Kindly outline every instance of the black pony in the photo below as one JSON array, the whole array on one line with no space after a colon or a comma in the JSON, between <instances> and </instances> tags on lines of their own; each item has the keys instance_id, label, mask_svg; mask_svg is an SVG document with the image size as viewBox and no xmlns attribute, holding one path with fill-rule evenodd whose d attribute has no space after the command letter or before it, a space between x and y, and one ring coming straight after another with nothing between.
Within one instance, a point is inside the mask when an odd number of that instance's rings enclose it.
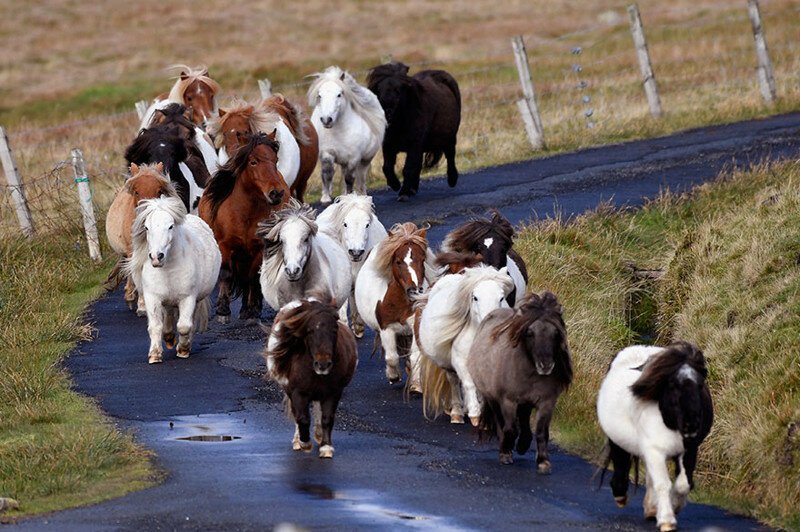
<instances>
[{"instance_id":1,"label":"black pony","mask_svg":"<svg viewBox=\"0 0 800 532\"><path fill-rule=\"evenodd\" d=\"M377 95L385 114L388 125L383 142L383 171L389 186L399 193L398 201L406 201L418 191L420 174L423 167L430 168L435 166L444 154L447 161L448 186L455 187L459 175L455 163L456 140L461 118L461 97L457 81L448 73L441 70L423 70L412 76L408 75L409 67L402 63L393 62L375 67L369 73L367 80L368 88ZM395 165L398 152L407 152L402 186L395 173Z\"/></svg>"}]
</instances>

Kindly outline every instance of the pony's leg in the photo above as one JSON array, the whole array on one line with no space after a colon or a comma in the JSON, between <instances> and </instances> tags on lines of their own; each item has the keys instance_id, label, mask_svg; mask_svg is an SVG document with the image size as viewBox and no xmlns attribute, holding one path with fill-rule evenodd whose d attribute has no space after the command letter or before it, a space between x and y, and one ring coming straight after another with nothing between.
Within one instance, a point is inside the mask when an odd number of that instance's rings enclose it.
<instances>
[{"instance_id":1,"label":"pony's leg","mask_svg":"<svg viewBox=\"0 0 800 532\"><path fill-rule=\"evenodd\" d=\"M446 375L451 391L451 397L450 420L452 424L464 424L463 400L462 396L461 383L457 375L451 371L447 371Z\"/></svg>"},{"instance_id":2,"label":"pony's leg","mask_svg":"<svg viewBox=\"0 0 800 532\"><path fill-rule=\"evenodd\" d=\"M232 276L232 272L230 268L230 262L223 260L220 270L218 283L219 289L216 313L218 322L223 323L230 323L230 317L231 313L230 306L230 285Z\"/></svg>"},{"instance_id":3,"label":"pony's leg","mask_svg":"<svg viewBox=\"0 0 800 532\"><path fill-rule=\"evenodd\" d=\"M498 424L501 428L502 434L500 444L499 460L503 465L513 464L513 456L512 452L518 435L517 418L517 405L512 401L504 398L499 405L502 421L502 425Z\"/></svg>"},{"instance_id":4,"label":"pony's leg","mask_svg":"<svg viewBox=\"0 0 800 532\"><path fill-rule=\"evenodd\" d=\"M548 446L549 440L549 429L556 400L552 398L553 399L540 401L536 408L535 427L537 446L537 473L542 474L551 474L551 464L549 458Z\"/></svg>"},{"instance_id":5,"label":"pony's leg","mask_svg":"<svg viewBox=\"0 0 800 532\"><path fill-rule=\"evenodd\" d=\"M473 426L478 426L482 408L482 399L480 398L473 380L466 366L466 359L467 357L456 351L451 354L451 363L457 374L462 386L468 415ZM516 419L516 408L512 419Z\"/></svg>"},{"instance_id":6,"label":"pony's leg","mask_svg":"<svg viewBox=\"0 0 800 532\"><path fill-rule=\"evenodd\" d=\"M655 520L657 515L657 503L653 488L653 482L649 473L649 471L646 471L646 489L643 504L643 508L644 518L647 520Z\"/></svg>"},{"instance_id":7,"label":"pony's leg","mask_svg":"<svg viewBox=\"0 0 800 532\"><path fill-rule=\"evenodd\" d=\"M177 328L179 336L179 340L177 350L177 356L181 358L188 358L190 353L193 334L194 314L197 302L195 296L190 296L180 301L178 310L179 314L179 318L177 324Z\"/></svg>"},{"instance_id":8,"label":"pony's leg","mask_svg":"<svg viewBox=\"0 0 800 532\"><path fill-rule=\"evenodd\" d=\"M533 438L533 434L531 428L530 421L533 405L531 404L520 404L517 408L517 416L520 433L516 448L517 453L524 455L530 448Z\"/></svg>"},{"instance_id":9,"label":"pony's leg","mask_svg":"<svg viewBox=\"0 0 800 532\"><path fill-rule=\"evenodd\" d=\"M631 465L631 455L609 439L610 454L610 458L613 464L613 474L610 483L616 505L620 508L625 507L628 501L629 476ZM645 497L645 505L647 498Z\"/></svg>"},{"instance_id":10,"label":"pony's leg","mask_svg":"<svg viewBox=\"0 0 800 532\"><path fill-rule=\"evenodd\" d=\"M421 353L415 338L412 336L406 368L408 381L408 388L409 392L422 393L421 376ZM413 322L411 329L414 330ZM414 318L412 315L412 321Z\"/></svg>"},{"instance_id":11,"label":"pony's leg","mask_svg":"<svg viewBox=\"0 0 800 532\"><path fill-rule=\"evenodd\" d=\"M396 383L400 380L399 357L397 349L396 332L392 329L380 329L380 335L381 343L384 349L386 364L385 374L390 384Z\"/></svg>"},{"instance_id":12,"label":"pony's leg","mask_svg":"<svg viewBox=\"0 0 800 532\"><path fill-rule=\"evenodd\" d=\"M129 276L126 281L125 289L124 294L124 299L130 311L134 311L138 297L136 288L131 277Z\"/></svg>"},{"instance_id":13,"label":"pony's leg","mask_svg":"<svg viewBox=\"0 0 800 532\"><path fill-rule=\"evenodd\" d=\"M341 395L341 393L329 397L321 402L322 434L322 439L319 450L319 458L333 458L334 450L332 443L332 431L334 423L335 414Z\"/></svg>"},{"instance_id":14,"label":"pony's leg","mask_svg":"<svg viewBox=\"0 0 800 532\"><path fill-rule=\"evenodd\" d=\"M348 327L348 311L349 301L345 300L343 304L338 308L339 321Z\"/></svg>"},{"instance_id":15,"label":"pony's leg","mask_svg":"<svg viewBox=\"0 0 800 532\"><path fill-rule=\"evenodd\" d=\"M296 391L292 393L290 404L291 408L296 424L299 437L299 450L310 452L312 448L312 443L310 440L310 427L309 404L309 398Z\"/></svg>"},{"instance_id":16,"label":"pony's leg","mask_svg":"<svg viewBox=\"0 0 800 532\"><path fill-rule=\"evenodd\" d=\"M249 286L243 291L242 302L242 308L240 312L240 319L253 320L259 321L263 307L263 298L257 274L249 280Z\"/></svg>"},{"instance_id":17,"label":"pony's leg","mask_svg":"<svg viewBox=\"0 0 800 532\"><path fill-rule=\"evenodd\" d=\"M150 347L148 355L148 363L151 364L162 362L162 342L164 311L160 301L156 301L154 297L146 299L148 324L148 331L150 338Z\"/></svg>"},{"instance_id":18,"label":"pony's leg","mask_svg":"<svg viewBox=\"0 0 800 532\"><path fill-rule=\"evenodd\" d=\"M143 293L139 290L137 301L137 316L143 317L147 315L147 309Z\"/></svg>"},{"instance_id":19,"label":"pony's leg","mask_svg":"<svg viewBox=\"0 0 800 532\"><path fill-rule=\"evenodd\" d=\"M314 439L317 444L321 445L322 440L323 436L322 419L322 410L320 401L312 401L312 406L314 425Z\"/></svg>"},{"instance_id":20,"label":"pony's leg","mask_svg":"<svg viewBox=\"0 0 800 532\"><path fill-rule=\"evenodd\" d=\"M355 173L355 189L358 194L365 195L367 194L367 179L369 171L371 161L367 160L368 161L363 160L359 162L354 171Z\"/></svg>"},{"instance_id":21,"label":"pony's leg","mask_svg":"<svg viewBox=\"0 0 800 532\"><path fill-rule=\"evenodd\" d=\"M447 182L450 187L455 187L459 176L455 163L456 144L454 139L453 143L443 150L447 165Z\"/></svg>"},{"instance_id":22,"label":"pony's leg","mask_svg":"<svg viewBox=\"0 0 800 532\"><path fill-rule=\"evenodd\" d=\"M677 514L683 509L686 503L690 489L690 485L688 479L686 469L683 464L684 460L684 455L682 455L675 460L676 476L675 481L672 487L671 496L673 511Z\"/></svg>"},{"instance_id":23,"label":"pony's leg","mask_svg":"<svg viewBox=\"0 0 800 532\"><path fill-rule=\"evenodd\" d=\"M250 292L249 285L245 285L247 286L242 287L241 300L241 304L239 316L239 320L249 320L251 312L250 296L251 296Z\"/></svg>"},{"instance_id":24,"label":"pony's leg","mask_svg":"<svg viewBox=\"0 0 800 532\"><path fill-rule=\"evenodd\" d=\"M397 151L391 148L384 146L383 149L383 155L384 161L382 167L383 172L387 180L387 184L392 190L396 191L400 190L401 184L396 174L395 169L397 155Z\"/></svg>"},{"instance_id":25,"label":"pony's leg","mask_svg":"<svg viewBox=\"0 0 800 532\"><path fill-rule=\"evenodd\" d=\"M324 204L332 203L332 189L334 174L335 173L334 158L329 154L325 154L320 157L321 170L322 192L320 201Z\"/></svg>"},{"instance_id":26,"label":"pony's leg","mask_svg":"<svg viewBox=\"0 0 800 532\"><path fill-rule=\"evenodd\" d=\"M168 349L172 349L176 346L175 323L175 308L171 307L169 308L165 308L164 314L162 335L165 344Z\"/></svg>"},{"instance_id":27,"label":"pony's leg","mask_svg":"<svg viewBox=\"0 0 800 532\"><path fill-rule=\"evenodd\" d=\"M661 532L663 532L675 530L677 525L670 497L671 487L671 483L665 457L658 451L654 449L647 449L643 454L646 470L652 481L652 489L657 508L656 518L657 524Z\"/></svg>"},{"instance_id":28,"label":"pony's leg","mask_svg":"<svg viewBox=\"0 0 800 532\"><path fill-rule=\"evenodd\" d=\"M352 284L349 300L349 305L351 317L351 328L356 338L363 338L365 330L365 325L358 311L355 300L355 290L354 292L355 283Z\"/></svg>"},{"instance_id":29,"label":"pony's leg","mask_svg":"<svg viewBox=\"0 0 800 532\"><path fill-rule=\"evenodd\" d=\"M342 167L344 175L344 179L346 191L347 194L353 193L354 185L356 178L356 170L354 166L347 165Z\"/></svg>"},{"instance_id":30,"label":"pony's leg","mask_svg":"<svg viewBox=\"0 0 800 532\"><path fill-rule=\"evenodd\" d=\"M407 201L408 197L412 196L417 193L419 188L420 174L422 170L423 158L423 154L421 145L412 148L408 150L403 170L403 184L398 193L398 201Z\"/></svg>"}]
</instances>

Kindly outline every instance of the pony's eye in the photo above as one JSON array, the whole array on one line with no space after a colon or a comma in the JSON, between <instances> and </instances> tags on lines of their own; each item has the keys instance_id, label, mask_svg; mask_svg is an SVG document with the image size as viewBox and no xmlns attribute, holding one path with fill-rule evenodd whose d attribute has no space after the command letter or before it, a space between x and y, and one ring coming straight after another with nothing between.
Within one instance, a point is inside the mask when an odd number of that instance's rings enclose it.
<instances>
[{"instance_id":1,"label":"pony's eye","mask_svg":"<svg viewBox=\"0 0 800 532\"><path fill-rule=\"evenodd\" d=\"M149 230L149 228L145 226L144 230L145 228L145 231L147 231Z\"/></svg>"},{"instance_id":2,"label":"pony's eye","mask_svg":"<svg viewBox=\"0 0 800 532\"><path fill-rule=\"evenodd\" d=\"M347 227L347 223L345 221L343 224L344 227Z\"/></svg>"},{"instance_id":3,"label":"pony's eye","mask_svg":"<svg viewBox=\"0 0 800 532\"><path fill-rule=\"evenodd\" d=\"M370 225L370 223L367 223L366 226L367 229Z\"/></svg>"},{"instance_id":4,"label":"pony's eye","mask_svg":"<svg viewBox=\"0 0 800 532\"><path fill-rule=\"evenodd\" d=\"M342 93L339 93L337 96L337 98L341 98L342 97Z\"/></svg>"},{"instance_id":5,"label":"pony's eye","mask_svg":"<svg viewBox=\"0 0 800 532\"><path fill-rule=\"evenodd\" d=\"M477 303L478 299L477 296L473 296L473 301L476 301Z\"/></svg>"},{"instance_id":6,"label":"pony's eye","mask_svg":"<svg viewBox=\"0 0 800 532\"><path fill-rule=\"evenodd\" d=\"M250 165L253 166L257 166L258 162L254 159L250 161Z\"/></svg>"},{"instance_id":7,"label":"pony's eye","mask_svg":"<svg viewBox=\"0 0 800 532\"><path fill-rule=\"evenodd\" d=\"M174 228L174 224L172 224L169 226L169 230L172 230Z\"/></svg>"}]
</instances>

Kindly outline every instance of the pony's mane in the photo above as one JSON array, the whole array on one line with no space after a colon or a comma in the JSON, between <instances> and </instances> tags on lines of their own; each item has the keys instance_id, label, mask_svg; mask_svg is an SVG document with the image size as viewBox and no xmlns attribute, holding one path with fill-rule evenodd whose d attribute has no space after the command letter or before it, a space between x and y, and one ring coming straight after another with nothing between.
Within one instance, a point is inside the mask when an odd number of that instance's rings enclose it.
<instances>
[{"instance_id":1,"label":"pony's mane","mask_svg":"<svg viewBox=\"0 0 800 532\"><path fill-rule=\"evenodd\" d=\"M186 160L188 156L188 152L185 140L178 135L174 128L167 125L161 125L141 130L138 135L134 140L126 149L124 156L128 163L135 163L140 164L148 162L151 153L155 151L162 144L168 145L172 150L175 161L162 161L167 172L172 165Z\"/></svg>"},{"instance_id":2,"label":"pony's mane","mask_svg":"<svg viewBox=\"0 0 800 532\"><path fill-rule=\"evenodd\" d=\"M329 303L325 303L316 298L303 299L301 304L293 308L280 310L280 316L279 327L273 327L272 333L277 341L273 348L266 352L266 356L272 358L274 363L273 374L280 375L286 375L289 371L292 360L292 355L297 353L298 349L305 349L304 342L310 320L320 315L329 314L334 320L338 319L338 310Z\"/></svg>"},{"instance_id":3,"label":"pony's mane","mask_svg":"<svg viewBox=\"0 0 800 532\"><path fill-rule=\"evenodd\" d=\"M209 87L215 96L221 92L221 87L217 82L208 76L208 69L204 66L192 67L181 64L176 64L168 68L171 70L176 70L178 73L176 80L168 95L167 99L173 102L185 104L184 95L185 91L193 82L197 81L201 82Z\"/></svg>"},{"instance_id":4,"label":"pony's mane","mask_svg":"<svg viewBox=\"0 0 800 532\"><path fill-rule=\"evenodd\" d=\"M460 265L463 269L475 267L481 264L483 258L481 254L477 254L470 251L442 251L435 256L435 266L440 269L440 274L446 274L452 265Z\"/></svg>"},{"instance_id":5,"label":"pony's mane","mask_svg":"<svg viewBox=\"0 0 800 532\"><path fill-rule=\"evenodd\" d=\"M685 364L696 370L704 379L708 376L703 352L694 345L687 342L677 342L667 346L660 352L650 358L643 367L641 375L631 387L632 393L640 399L658 401L669 378Z\"/></svg>"},{"instance_id":6,"label":"pony's mane","mask_svg":"<svg viewBox=\"0 0 800 532\"><path fill-rule=\"evenodd\" d=\"M264 241L264 253L262 267L270 279L276 283L282 269L283 254L280 234L286 223L292 220L300 220L305 223L312 237L317 234L318 228L316 221L316 211L310 206L291 197L285 207L273 213L271 218L259 223L256 233Z\"/></svg>"},{"instance_id":7,"label":"pony's mane","mask_svg":"<svg viewBox=\"0 0 800 532\"><path fill-rule=\"evenodd\" d=\"M190 132L189 138L194 140L195 134L195 124L185 116L187 109L185 105L172 102L162 108L157 108L153 114L153 120L156 114L160 114L164 116L164 121L159 125L175 125L187 128Z\"/></svg>"},{"instance_id":8,"label":"pony's mane","mask_svg":"<svg viewBox=\"0 0 800 532\"><path fill-rule=\"evenodd\" d=\"M299 144L307 146L311 145L311 140L305 131L304 123L307 117L301 107L290 102L280 93L276 93L261 101L260 106L267 110L278 109L277 113L286 120L286 124Z\"/></svg>"},{"instance_id":9,"label":"pony's mane","mask_svg":"<svg viewBox=\"0 0 800 532\"><path fill-rule=\"evenodd\" d=\"M159 198L141 200L136 209L136 216L132 225L132 256L125 261L124 268L128 276L140 270L148 260L147 231L145 225L147 218L156 211L165 211L172 217L176 225L181 225L188 214L182 201L176 196L167 197L163 196Z\"/></svg>"},{"instance_id":10,"label":"pony's mane","mask_svg":"<svg viewBox=\"0 0 800 532\"><path fill-rule=\"evenodd\" d=\"M369 72L367 78L367 86L371 89L387 79L391 78L395 78L410 84L414 81L408 75L409 67L401 62L390 62L373 67Z\"/></svg>"},{"instance_id":11,"label":"pony's mane","mask_svg":"<svg viewBox=\"0 0 800 532\"><path fill-rule=\"evenodd\" d=\"M272 133L277 127L280 117L277 113L266 108L260 103L256 104L252 104L240 98L233 98L229 107L223 109L226 115L222 116L216 116L208 123L208 132L215 140L215 148L220 149L223 145L224 141L223 134L228 120L237 116L243 116L247 121L250 132Z\"/></svg>"},{"instance_id":12,"label":"pony's mane","mask_svg":"<svg viewBox=\"0 0 800 532\"><path fill-rule=\"evenodd\" d=\"M467 251L475 244L482 241L490 235L500 237L509 248L513 245L514 229L510 222L496 210L492 208L491 213L491 218L474 218L453 230L447 234L442 244L441 249L445 251Z\"/></svg>"},{"instance_id":13,"label":"pony's mane","mask_svg":"<svg viewBox=\"0 0 800 532\"><path fill-rule=\"evenodd\" d=\"M131 193L138 180L142 180L147 178L151 178L155 179L161 183L161 186L166 192L165 196L178 198L178 196L174 186L170 180L157 168L158 163L153 164L144 164L138 165L139 170L136 174L127 179L124 186L126 191Z\"/></svg>"},{"instance_id":14,"label":"pony's mane","mask_svg":"<svg viewBox=\"0 0 800 532\"><path fill-rule=\"evenodd\" d=\"M385 115L378 99L373 92L362 86L346 71L337 66L330 66L325 71L311 75L315 78L309 89L308 98L309 107L314 107L322 84L328 81L336 83L342 90L344 96L354 110L367 124L374 135L382 137L387 125Z\"/></svg>"},{"instance_id":15,"label":"pony's mane","mask_svg":"<svg viewBox=\"0 0 800 532\"><path fill-rule=\"evenodd\" d=\"M211 219L214 220L220 206L230 195L234 189L237 178L247 169L248 159L257 146L264 145L277 153L278 143L263 133L257 133L248 136L247 143L240 148L226 164L219 168L207 185L203 194L211 206Z\"/></svg>"},{"instance_id":16,"label":"pony's mane","mask_svg":"<svg viewBox=\"0 0 800 532\"><path fill-rule=\"evenodd\" d=\"M386 238L378 245L374 251L377 254L376 259L376 268L378 272L387 279L390 279L392 275L392 260L395 253L404 246L409 244L421 247L423 251L427 251L427 238L420 233L420 229L413 222L397 223L390 230Z\"/></svg>"},{"instance_id":17,"label":"pony's mane","mask_svg":"<svg viewBox=\"0 0 800 532\"><path fill-rule=\"evenodd\" d=\"M361 210L373 217L375 216L375 207L371 196L361 195L354 193L338 196L331 205L326 209L331 215L330 221L337 236L341 236L344 221L347 214L353 210Z\"/></svg>"}]
</instances>

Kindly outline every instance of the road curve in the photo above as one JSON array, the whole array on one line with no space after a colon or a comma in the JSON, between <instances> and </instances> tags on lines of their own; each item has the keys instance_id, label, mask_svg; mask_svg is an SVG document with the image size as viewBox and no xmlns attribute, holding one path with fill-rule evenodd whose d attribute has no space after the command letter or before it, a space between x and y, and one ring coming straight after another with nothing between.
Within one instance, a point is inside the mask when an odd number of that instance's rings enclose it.
<instances>
[{"instance_id":1,"label":"road curve","mask_svg":"<svg viewBox=\"0 0 800 532\"><path fill-rule=\"evenodd\" d=\"M128 312L119 291L94 303L88 317L97 329L95 341L81 344L65 361L79 392L94 397L123 430L131 430L139 442L157 453L157 463L168 475L162 485L97 505L19 521L16 530L264 529L283 522L313 529L394 527L452 529L587 529L652 530L654 525L641 519L641 489L626 509L615 508L608 486L598 490L591 482L592 467L580 459L554 448L552 476L539 477L530 453L511 466L499 465L495 443L478 443L471 428L423 419L418 397L405 402L401 387L386 384L380 358L371 356L372 334L359 341L360 362L354 381L344 395L334 434L336 457L331 462L291 451L292 424L283 415L279 390L261 380L263 333L258 326L213 324L209 332L199 337L189 361L167 354L162 365L148 366L146 322ZM800 155L800 112L762 120L694 130L666 137L614 145L487 169L464 175L454 190L441 179L423 182L420 195L407 204L396 203L393 192L375 193L378 215L387 226L403 220L432 221L430 240L437 245L445 233L471 215L496 206L515 223L559 213L571 217L610 199L616 204L636 206L665 187L678 192L716 176L722 169ZM682 529L752 530L762 527L759 523L704 505L690 504L679 518ZM239 436L236 440L216 443L185 441L177 438L205 434Z\"/></svg>"}]
</instances>

